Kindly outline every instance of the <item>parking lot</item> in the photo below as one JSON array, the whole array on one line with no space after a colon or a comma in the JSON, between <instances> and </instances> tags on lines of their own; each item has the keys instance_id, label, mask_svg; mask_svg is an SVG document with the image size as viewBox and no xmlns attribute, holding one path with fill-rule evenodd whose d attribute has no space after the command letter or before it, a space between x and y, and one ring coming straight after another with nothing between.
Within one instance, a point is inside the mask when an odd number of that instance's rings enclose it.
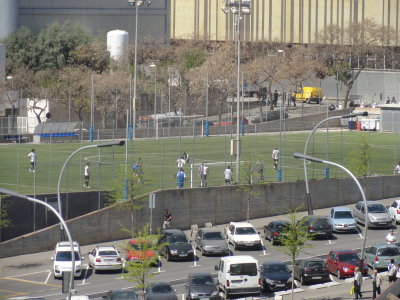
<instances>
[{"instance_id":1,"label":"parking lot","mask_svg":"<svg viewBox=\"0 0 400 300\"><path fill-rule=\"evenodd\" d=\"M61 292L62 281L53 278L51 258L53 251L0 259L0 297L5 298L23 296L40 296L49 299L63 299ZM184 282L190 272L205 271L215 274L214 267L220 261L218 256L202 256L197 250L195 259L190 261L169 262L162 257L160 266L154 269L155 275L153 281L169 281L177 291L179 300L184 298ZM91 298L100 298L107 290L133 287L135 285L123 279L120 272L102 272L96 275L88 266L88 254L96 245L81 246L81 251L85 258L83 262L83 276L75 281L75 288L79 294L91 295ZM335 276L331 276L331 281L327 282L301 286L299 282L296 282L297 288L295 289L296 299L315 299L327 295L352 299L349 293L352 279L339 279ZM305 249L299 258L312 257L324 257L331 249L360 249L362 242L362 233L335 233L332 239L327 240L323 239L310 241L311 247ZM263 249L257 250L235 250L230 246L232 255L240 255L247 254L252 256L258 260L260 264L271 261L284 262L290 263L288 257L280 251L278 246L274 246L263 238L262 241L264 245ZM377 243L385 243L385 239L388 229L371 229L368 233L367 246ZM274 217L252 220L251 222L262 236L263 228L269 221L276 219L283 220L285 216ZM276 298L289 299L290 290L273 293L265 293L261 294L261 299ZM121 250L121 256L124 257L124 241L116 241L105 244L112 245ZM367 277L363 286L366 295L372 294L372 285ZM315 211L316 215L328 215L329 208ZM387 199L382 202L388 206L393 199ZM386 275L384 277L383 289L388 285ZM185 232L191 240L190 231ZM216 226L222 230L224 226ZM369 269L369 274L373 273Z\"/></svg>"}]
</instances>

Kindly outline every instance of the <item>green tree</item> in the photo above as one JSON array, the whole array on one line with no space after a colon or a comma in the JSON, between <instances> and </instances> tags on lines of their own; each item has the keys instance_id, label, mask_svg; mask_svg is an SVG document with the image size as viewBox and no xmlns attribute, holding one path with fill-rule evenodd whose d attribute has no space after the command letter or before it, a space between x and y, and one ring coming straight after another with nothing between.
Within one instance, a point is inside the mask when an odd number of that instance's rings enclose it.
<instances>
[{"instance_id":1,"label":"green tree","mask_svg":"<svg viewBox=\"0 0 400 300\"><path fill-rule=\"evenodd\" d=\"M365 177L369 175L369 167L372 156L373 158L374 152L371 145L368 141L365 134L361 133L360 142L358 143L353 152L349 161L350 169L354 174L356 176L361 176Z\"/></svg>"},{"instance_id":2,"label":"green tree","mask_svg":"<svg viewBox=\"0 0 400 300\"><path fill-rule=\"evenodd\" d=\"M8 217L8 213L7 208L8 210L9 204L8 203L4 203L4 200L3 202L0 196L0 229L7 228L11 226L12 226L12 222Z\"/></svg>"},{"instance_id":3,"label":"green tree","mask_svg":"<svg viewBox=\"0 0 400 300\"><path fill-rule=\"evenodd\" d=\"M135 261L125 261L125 272L122 276L127 280L136 283L135 287L141 289L143 294L148 285L150 280L154 277L155 273L153 273L153 267L158 264L158 254L161 249L166 244L162 244L157 243L161 235L159 232L155 234L149 234L149 225L147 224L142 231L130 232L131 237L136 240L135 249L133 249L131 244L127 242L126 248L128 251L131 250L137 251L142 257Z\"/></svg>"},{"instance_id":4,"label":"green tree","mask_svg":"<svg viewBox=\"0 0 400 300\"><path fill-rule=\"evenodd\" d=\"M92 41L87 43L79 45L73 50L71 51L70 56L69 63L75 66L83 66L97 73L101 73L106 70L109 66L110 61L109 56L109 52L107 51L105 42L96 41Z\"/></svg>"},{"instance_id":5,"label":"green tree","mask_svg":"<svg viewBox=\"0 0 400 300\"><path fill-rule=\"evenodd\" d=\"M302 219L299 213L299 209L290 210L288 217L288 225L284 229L281 235L278 236L278 242L282 245L278 247L278 249L289 256L291 261L292 265L295 265L296 259L305 248L312 247L307 242L312 239L312 235L308 233L306 224L305 223L305 219ZM294 291L294 280L292 280L292 292L291 296L292 300L294 296L293 289ZM292 271L292 278L294 278L294 268Z\"/></svg>"}]
</instances>

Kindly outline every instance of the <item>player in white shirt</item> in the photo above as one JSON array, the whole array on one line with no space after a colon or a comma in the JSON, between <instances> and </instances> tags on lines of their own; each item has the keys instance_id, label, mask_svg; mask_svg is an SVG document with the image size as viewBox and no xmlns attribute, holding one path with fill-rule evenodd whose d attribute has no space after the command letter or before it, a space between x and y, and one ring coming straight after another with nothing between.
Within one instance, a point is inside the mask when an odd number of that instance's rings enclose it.
<instances>
[{"instance_id":1,"label":"player in white shirt","mask_svg":"<svg viewBox=\"0 0 400 300\"><path fill-rule=\"evenodd\" d=\"M29 172L35 172L36 160L36 154L35 149L32 149L30 153L29 152L28 156L30 160L31 167L29 168Z\"/></svg>"}]
</instances>

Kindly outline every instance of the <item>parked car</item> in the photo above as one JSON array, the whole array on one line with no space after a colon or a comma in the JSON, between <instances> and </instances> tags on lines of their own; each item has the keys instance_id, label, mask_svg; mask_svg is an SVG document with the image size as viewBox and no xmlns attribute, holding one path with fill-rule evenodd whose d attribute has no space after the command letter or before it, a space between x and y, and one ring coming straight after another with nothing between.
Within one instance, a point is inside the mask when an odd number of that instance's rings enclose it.
<instances>
[{"instance_id":1,"label":"parked car","mask_svg":"<svg viewBox=\"0 0 400 300\"><path fill-rule=\"evenodd\" d=\"M226 230L226 235L229 243L233 245L235 250L239 248L261 248L261 239L258 233L252 224L245 222L231 222Z\"/></svg>"},{"instance_id":2,"label":"parked car","mask_svg":"<svg viewBox=\"0 0 400 300\"><path fill-rule=\"evenodd\" d=\"M397 266L400 262L400 251L398 246L394 244L376 244L372 246L365 249L365 260L367 264L372 268L376 268L380 270L387 270L387 266L393 258Z\"/></svg>"},{"instance_id":3,"label":"parked car","mask_svg":"<svg viewBox=\"0 0 400 300\"><path fill-rule=\"evenodd\" d=\"M357 223L350 208L346 207L335 207L333 208L332 208L329 215L333 229L334 232L343 232L356 231L357 229Z\"/></svg>"},{"instance_id":4,"label":"parked car","mask_svg":"<svg viewBox=\"0 0 400 300\"><path fill-rule=\"evenodd\" d=\"M388 211L385 206L378 201L368 201L368 227L380 227L391 228L392 224L392 219ZM360 200L355 206L353 210L354 216L358 222L364 225L365 221L365 209L364 202Z\"/></svg>"},{"instance_id":5,"label":"parked car","mask_svg":"<svg viewBox=\"0 0 400 300\"><path fill-rule=\"evenodd\" d=\"M119 252L115 248L114 246L98 246L89 253L89 266L93 269L95 273L100 270L119 270L121 271L123 267Z\"/></svg>"},{"instance_id":6,"label":"parked car","mask_svg":"<svg viewBox=\"0 0 400 300\"><path fill-rule=\"evenodd\" d=\"M273 221L268 224L269 225L264 226L264 238L270 240L272 245L278 244L279 242L279 238L287 225L288 227L289 222L277 220L278 221Z\"/></svg>"},{"instance_id":7,"label":"parked car","mask_svg":"<svg viewBox=\"0 0 400 300\"><path fill-rule=\"evenodd\" d=\"M160 250L160 254L166 257L168 261L173 260L182 260L182 259L186 260L193 259L194 255L194 251L192 246L190 242L184 232L178 229L166 229L161 232L162 237L158 240L160 244L165 244L165 246Z\"/></svg>"},{"instance_id":8,"label":"parked car","mask_svg":"<svg viewBox=\"0 0 400 300\"><path fill-rule=\"evenodd\" d=\"M187 300L200 300L204 299L215 300L220 300L218 288L215 281L213 279L211 273L207 272L194 272L189 274L185 286L185 294Z\"/></svg>"},{"instance_id":9,"label":"parked car","mask_svg":"<svg viewBox=\"0 0 400 300\"><path fill-rule=\"evenodd\" d=\"M172 288L170 284L166 282L160 282L156 283L152 283L146 288L145 293L145 299L148 300L178 300L176 293L176 291Z\"/></svg>"},{"instance_id":10,"label":"parked car","mask_svg":"<svg viewBox=\"0 0 400 300\"><path fill-rule=\"evenodd\" d=\"M295 262L294 268L294 277L300 281L301 285L312 282L325 281L330 281L330 273L326 264L321 258L306 258L308 259L303 259Z\"/></svg>"},{"instance_id":11,"label":"parked car","mask_svg":"<svg viewBox=\"0 0 400 300\"><path fill-rule=\"evenodd\" d=\"M144 244L150 242L148 241L135 238L129 241L127 247L125 251L125 257L126 261L135 261L137 262L143 260L149 260L154 259L157 254L154 250L150 249Z\"/></svg>"},{"instance_id":12,"label":"parked car","mask_svg":"<svg viewBox=\"0 0 400 300\"><path fill-rule=\"evenodd\" d=\"M132 290L125 289L127 290L114 290L108 291L106 295L102 297L104 298L102 299L111 300L132 300L139 299L138 295Z\"/></svg>"},{"instance_id":13,"label":"parked car","mask_svg":"<svg viewBox=\"0 0 400 300\"><path fill-rule=\"evenodd\" d=\"M53 266L53 270L54 278L61 278L63 272L71 272L72 267L71 244L67 241L66 241L56 243L55 254L50 259L54 261ZM75 268L74 277L80 277L82 274L82 260L84 259L81 255L80 250L79 243L74 240L72 245L74 252Z\"/></svg>"},{"instance_id":14,"label":"parked car","mask_svg":"<svg viewBox=\"0 0 400 300\"><path fill-rule=\"evenodd\" d=\"M324 216L310 215L302 218L302 221L305 226L308 233L312 235L312 237L319 238L328 238L328 239L332 238L333 228L332 230L332 225L329 218Z\"/></svg>"},{"instance_id":15,"label":"parked car","mask_svg":"<svg viewBox=\"0 0 400 300\"><path fill-rule=\"evenodd\" d=\"M360 257L355 250L331 250L326 258L326 262L329 272L336 275L340 279L346 277L350 277L354 276L354 270L356 266L360 266ZM368 267L364 261L363 266L361 271L363 275L368 274Z\"/></svg>"},{"instance_id":16,"label":"parked car","mask_svg":"<svg viewBox=\"0 0 400 300\"><path fill-rule=\"evenodd\" d=\"M292 284L292 276L290 271L288 267L285 263L279 262L267 262L262 265L260 269L260 275L262 287L263 290L266 291L274 292L274 291L290 289Z\"/></svg>"},{"instance_id":17,"label":"parked car","mask_svg":"<svg viewBox=\"0 0 400 300\"><path fill-rule=\"evenodd\" d=\"M230 251L226 240L220 230L213 228L203 228L198 231L194 240L196 247L200 250L202 255L214 254L225 255L229 255Z\"/></svg>"},{"instance_id":18,"label":"parked car","mask_svg":"<svg viewBox=\"0 0 400 300\"><path fill-rule=\"evenodd\" d=\"M394 202L389 206L388 211L390 215L393 222L398 223L400 222L400 200L394 200Z\"/></svg>"}]
</instances>

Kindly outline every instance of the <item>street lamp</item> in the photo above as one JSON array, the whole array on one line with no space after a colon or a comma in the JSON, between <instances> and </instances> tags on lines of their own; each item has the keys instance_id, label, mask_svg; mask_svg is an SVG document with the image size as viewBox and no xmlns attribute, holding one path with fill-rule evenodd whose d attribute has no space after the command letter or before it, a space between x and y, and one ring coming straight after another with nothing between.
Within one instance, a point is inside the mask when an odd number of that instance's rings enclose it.
<instances>
[{"instance_id":1,"label":"street lamp","mask_svg":"<svg viewBox=\"0 0 400 300\"><path fill-rule=\"evenodd\" d=\"M122 146L126 143L122 140L121 141L104 143L103 144L91 145L84 146L79 148L72 153L66 160L60 172L60 174L58 180L57 190L58 208L60 214L62 217L62 209L60 193L61 180L63 175L64 170L68 163L71 158L77 153L85 149L94 148L99 148L115 146Z\"/></svg>"},{"instance_id":2,"label":"street lamp","mask_svg":"<svg viewBox=\"0 0 400 300\"><path fill-rule=\"evenodd\" d=\"M353 113L340 116L337 116L329 117L321 121L316 125L315 126L308 136L305 144L304 151L303 155L307 155L307 148L310 140L312 136L319 126L323 123L330 120L335 119L345 119L360 116L368 116L368 112L362 112L358 113ZM306 160L304 160L303 164L306 189L306 199L307 203L308 215L313 215L312 204L310 195L308 179L307 174Z\"/></svg>"},{"instance_id":3,"label":"street lamp","mask_svg":"<svg viewBox=\"0 0 400 300\"><path fill-rule=\"evenodd\" d=\"M133 112L132 115L133 120L132 121L133 125L130 126L130 127L132 131L131 139L135 139L136 117L136 109L137 87L137 53L138 31L138 13L139 7L143 6L146 2L147 7L149 7L151 3L151 1L147 0L128 0L128 5L131 6L135 6L135 35L134 48L135 46L134 55L134 93L132 103Z\"/></svg>"},{"instance_id":4,"label":"street lamp","mask_svg":"<svg viewBox=\"0 0 400 300\"><path fill-rule=\"evenodd\" d=\"M68 299L71 299L71 295L73 291L74 284L75 264L75 256L73 242L72 237L68 228L64 220L61 215L61 213L58 213L52 206L45 202L41 200L24 195L4 188L0 188L0 193L3 194L9 195L30 201L44 206L48 209L52 211L57 217L65 230L69 242L71 246L71 264L72 262L71 270L71 274L69 284L69 288Z\"/></svg>"},{"instance_id":5,"label":"street lamp","mask_svg":"<svg viewBox=\"0 0 400 300\"><path fill-rule=\"evenodd\" d=\"M317 158L297 152L293 154L294 158L299 158L304 160L304 161L308 160L313 162L327 164L335 166L343 170L344 171L353 179L357 186L361 194L364 203L365 209L365 219L364 221L365 223L363 241L362 249L361 254L361 261L360 266L362 267L363 262L367 235L368 227L368 206L365 194L363 189L360 183L356 177L348 169L341 165L333 162Z\"/></svg>"},{"instance_id":6,"label":"street lamp","mask_svg":"<svg viewBox=\"0 0 400 300\"><path fill-rule=\"evenodd\" d=\"M251 14L251 0L221 0L225 5L221 10L226 14L230 11L235 17L235 26L237 42L237 92L236 96L237 106L236 132L236 174L237 182L240 183L240 121L239 123L240 117L240 57L241 53L240 38L240 22L242 19L242 15Z\"/></svg>"},{"instance_id":7,"label":"street lamp","mask_svg":"<svg viewBox=\"0 0 400 300\"><path fill-rule=\"evenodd\" d=\"M157 93L156 95L157 87L157 66L155 62L152 62L149 66L152 68L154 68L154 127L156 131L156 141L158 138L158 127L157 110L156 111L157 104L157 97L156 99Z\"/></svg>"}]
</instances>

